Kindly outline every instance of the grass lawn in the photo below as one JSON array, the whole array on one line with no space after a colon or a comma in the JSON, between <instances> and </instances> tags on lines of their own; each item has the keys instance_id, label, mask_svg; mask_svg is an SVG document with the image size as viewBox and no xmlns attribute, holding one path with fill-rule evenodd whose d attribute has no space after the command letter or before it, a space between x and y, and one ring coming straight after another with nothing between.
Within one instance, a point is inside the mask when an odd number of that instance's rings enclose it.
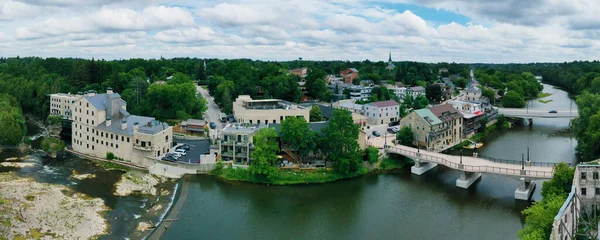
<instances>
[{"instance_id":1,"label":"grass lawn","mask_svg":"<svg viewBox=\"0 0 600 240\"><path fill-rule=\"evenodd\" d=\"M216 170L210 173L212 174L228 180L252 182L257 183L277 185L290 185L297 184L320 183L324 183L331 182L342 179L355 177L363 175L370 171L364 167L355 173L347 176L340 175L332 170L325 171L325 169L321 169L314 172L297 172L290 170L284 170L279 172L270 179L260 176L253 175L249 170L240 168L236 169L230 168L224 168L226 169Z\"/></svg>"},{"instance_id":2,"label":"grass lawn","mask_svg":"<svg viewBox=\"0 0 600 240\"><path fill-rule=\"evenodd\" d=\"M553 101L552 99L548 100L540 100L542 99L538 100L539 102L545 104L549 103Z\"/></svg>"}]
</instances>

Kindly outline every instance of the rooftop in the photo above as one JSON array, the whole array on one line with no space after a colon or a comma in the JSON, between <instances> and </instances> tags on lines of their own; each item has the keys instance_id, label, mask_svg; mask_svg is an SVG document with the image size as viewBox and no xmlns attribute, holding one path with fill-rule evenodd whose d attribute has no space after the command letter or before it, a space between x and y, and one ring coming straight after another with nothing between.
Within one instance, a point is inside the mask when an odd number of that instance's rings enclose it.
<instances>
[{"instance_id":1,"label":"rooftop","mask_svg":"<svg viewBox=\"0 0 600 240\"><path fill-rule=\"evenodd\" d=\"M121 118L111 120L111 125L106 127L106 121L97 126L96 129L100 130L129 136L133 136L133 132L135 123L139 126L139 132L146 134L154 134L164 130L168 128L168 124L156 120L152 117L149 117L133 115L128 115L128 116ZM125 121L127 125L126 129L122 129L121 124Z\"/></svg>"},{"instance_id":2,"label":"rooftop","mask_svg":"<svg viewBox=\"0 0 600 240\"><path fill-rule=\"evenodd\" d=\"M449 117L452 119L462 118L462 114L450 104L442 104L444 105L439 105L427 108L439 118L443 117L445 118Z\"/></svg>"},{"instance_id":3,"label":"rooftop","mask_svg":"<svg viewBox=\"0 0 600 240\"><path fill-rule=\"evenodd\" d=\"M421 86L413 86L415 87L410 87L409 90L414 91L425 91L425 88Z\"/></svg>"},{"instance_id":4,"label":"rooftop","mask_svg":"<svg viewBox=\"0 0 600 240\"><path fill-rule=\"evenodd\" d=\"M245 95L239 97L243 107L247 109L267 110L282 109L287 109L285 110L291 109L304 108L298 104L278 99L251 99L249 96ZM236 98L236 103L238 100Z\"/></svg>"},{"instance_id":5,"label":"rooftop","mask_svg":"<svg viewBox=\"0 0 600 240\"><path fill-rule=\"evenodd\" d=\"M382 107L397 106L399 105L399 103L393 100L388 100L386 101L374 102L366 104L366 105L370 105L378 107Z\"/></svg>"},{"instance_id":6,"label":"rooftop","mask_svg":"<svg viewBox=\"0 0 600 240\"><path fill-rule=\"evenodd\" d=\"M234 123L232 124L228 124L222 129L222 133L225 134L229 133L230 134L242 133L247 134L252 134L256 132L261 128L265 127L267 125L262 124L258 124L240 123Z\"/></svg>"},{"instance_id":7,"label":"rooftop","mask_svg":"<svg viewBox=\"0 0 600 240\"><path fill-rule=\"evenodd\" d=\"M333 107L326 106L320 105L316 105L320 108L323 117L328 119L332 118L334 109Z\"/></svg>"},{"instance_id":8,"label":"rooftop","mask_svg":"<svg viewBox=\"0 0 600 240\"><path fill-rule=\"evenodd\" d=\"M182 125L187 126L193 125L194 126L203 126L207 124L206 120L196 119L189 119L186 121L182 122Z\"/></svg>"},{"instance_id":9,"label":"rooftop","mask_svg":"<svg viewBox=\"0 0 600 240\"><path fill-rule=\"evenodd\" d=\"M108 105L108 100L119 98L122 105L125 105L125 101L122 100L120 95L117 93L113 93L109 94L103 93L105 94L96 94L92 96L86 95L82 96L91 103L96 109L101 110L105 110L107 105Z\"/></svg>"},{"instance_id":10,"label":"rooftop","mask_svg":"<svg viewBox=\"0 0 600 240\"><path fill-rule=\"evenodd\" d=\"M312 122L308 123L309 127L310 130L314 132L319 132L328 125L328 123L324 121L320 122ZM275 128L276 132L280 132L281 125L279 124L270 124L269 127L271 127Z\"/></svg>"},{"instance_id":11,"label":"rooftop","mask_svg":"<svg viewBox=\"0 0 600 240\"><path fill-rule=\"evenodd\" d=\"M434 125L441 124L442 122L435 114L428 109L420 109L413 111L419 116L427 123L431 126Z\"/></svg>"}]
</instances>

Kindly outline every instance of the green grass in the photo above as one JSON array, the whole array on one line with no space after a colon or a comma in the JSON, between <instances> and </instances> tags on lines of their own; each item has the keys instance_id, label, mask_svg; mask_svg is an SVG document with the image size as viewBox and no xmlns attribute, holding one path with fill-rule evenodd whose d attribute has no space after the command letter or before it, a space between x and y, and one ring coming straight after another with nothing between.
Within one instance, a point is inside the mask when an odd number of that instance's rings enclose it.
<instances>
[{"instance_id":1,"label":"green grass","mask_svg":"<svg viewBox=\"0 0 600 240\"><path fill-rule=\"evenodd\" d=\"M119 164L114 163L110 162L102 162L98 164L98 165L106 170L110 171L111 170L115 170L122 171L126 172L130 170L126 167Z\"/></svg>"},{"instance_id":2,"label":"green grass","mask_svg":"<svg viewBox=\"0 0 600 240\"><path fill-rule=\"evenodd\" d=\"M541 92L539 93L538 93L537 97L539 98L543 98L548 97L552 95L551 93L547 93Z\"/></svg>"},{"instance_id":3,"label":"green grass","mask_svg":"<svg viewBox=\"0 0 600 240\"><path fill-rule=\"evenodd\" d=\"M548 100L540 100L542 99L538 100L539 102L545 104L549 103L553 101L552 99Z\"/></svg>"},{"instance_id":4,"label":"green grass","mask_svg":"<svg viewBox=\"0 0 600 240\"><path fill-rule=\"evenodd\" d=\"M26 195L25 198L27 201L34 201L35 200L35 196L31 195Z\"/></svg>"},{"instance_id":5,"label":"green grass","mask_svg":"<svg viewBox=\"0 0 600 240\"><path fill-rule=\"evenodd\" d=\"M325 169L321 169L314 172L297 172L289 170L280 171L269 179L261 176L256 176L246 169L237 169L228 168L210 172L212 174L228 180L237 181L241 181L277 185L287 185L331 182L342 179L350 178L366 174L370 171L364 167L355 173L347 176L341 175L333 171L325 171Z\"/></svg>"},{"instance_id":6,"label":"green grass","mask_svg":"<svg viewBox=\"0 0 600 240\"><path fill-rule=\"evenodd\" d=\"M561 88L557 86L553 86L553 89L561 89Z\"/></svg>"},{"instance_id":7,"label":"green grass","mask_svg":"<svg viewBox=\"0 0 600 240\"><path fill-rule=\"evenodd\" d=\"M385 170L390 170L403 168L407 166L407 165L411 165L415 163L412 159L401 156L397 156L399 157L387 157L383 160L382 161L380 165L380 169Z\"/></svg>"}]
</instances>

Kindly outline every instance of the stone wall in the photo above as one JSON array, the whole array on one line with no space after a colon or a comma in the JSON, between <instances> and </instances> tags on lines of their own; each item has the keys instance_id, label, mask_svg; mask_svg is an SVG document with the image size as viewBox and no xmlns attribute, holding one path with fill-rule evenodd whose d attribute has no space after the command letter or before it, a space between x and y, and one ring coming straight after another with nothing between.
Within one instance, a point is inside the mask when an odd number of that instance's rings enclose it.
<instances>
[{"instance_id":1,"label":"stone wall","mask_svg":"<svg viewBox=\"0 0 600 240\"><path fill-rule=\"evenodd\" d=\"M573 239L572 233L576 230L579 216L580 208L581 204L576 194L576 188L577 187L573 186L571 192L563 205L554 219L552 230L550 237L551 240L568 240Z\"/></svg>"}]
</instances>

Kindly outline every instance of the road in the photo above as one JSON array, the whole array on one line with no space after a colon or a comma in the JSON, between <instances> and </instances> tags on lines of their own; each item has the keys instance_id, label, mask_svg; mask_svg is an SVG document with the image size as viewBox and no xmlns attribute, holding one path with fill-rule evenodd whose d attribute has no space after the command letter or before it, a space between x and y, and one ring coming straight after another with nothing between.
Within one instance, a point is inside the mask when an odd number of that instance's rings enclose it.
<instances>
[{"instance_id":1,"label":"road","mask_svg":"<svg viewBox=\"0 0 600 240\"><path fill-rule=\"evenodd\" d=\"M205 119L210 122L214 122L217 126L217 128L215 129L210 129L210 135L211 139L215 139L218 135L218 132L222 129L223 125L220 121L220 114L221 114L220 110L217 105L214 101L214 98L209 94L208 90L206 90L200 87L201 86L196 86L197 92L198 92L206 99L207 103L207 110L204 115L205 115Z\"/></svg>"},{"instance_id":2,"label":"road","mask_svg":"<svg viewBox=\"0 0 600 240\"><path fill-rule=\"evenodd\" d=\"M388 145L393 140L395 140L396 134L391 133L387 132L388 125L386 124L381 124L383 125L378 125L370 126L370 128L365 130L367 134L367 144L371 146L374 146L378 148L383 148L387 140ZM376 137L372 135L373 130L374 131L378 131L381 135L380 137Z\"/></svg>"},{"instance_id":3,"label":"road","mask_svg":"<svg viewBox=\"0 0 600 240\"><path fill-rule=\"evenodd\" d=\"M578 117L578 109L572 109L570 110L566 109L560 109L555 113L549 113L550 109L546 110L531 109L511 108L498 108L499 113L507 117L531 118L574 118Z\"/></svg>"}]
</instances>

